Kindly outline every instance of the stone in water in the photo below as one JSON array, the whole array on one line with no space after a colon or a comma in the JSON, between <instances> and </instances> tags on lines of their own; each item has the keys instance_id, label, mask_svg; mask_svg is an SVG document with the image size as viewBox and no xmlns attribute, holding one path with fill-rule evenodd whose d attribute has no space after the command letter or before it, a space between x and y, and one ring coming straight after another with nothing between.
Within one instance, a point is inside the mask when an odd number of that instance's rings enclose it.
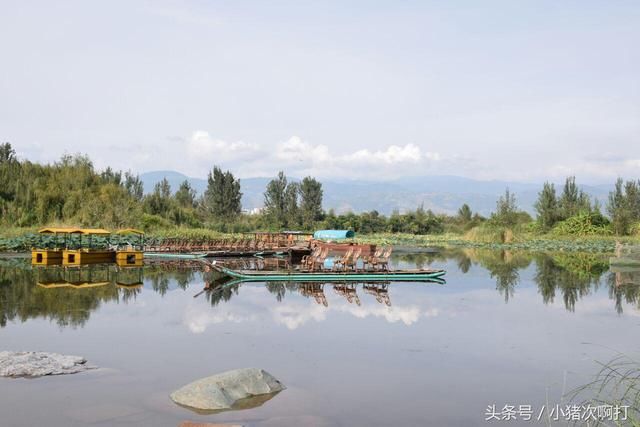
<instances>
[{"instance_id":1,"label":"stone in water","mask_svg":"<svg viewBox=\"0 0 640 427\"><path fill-rule=\"evenodd\" d=\"M175 403L201 413L213 413L233 409L246 409L259 406L286 388L283 384L266 371L256 368L245 368L226 372L198 380L186 385L169 395Z\"/></svg>"},{"instance_id":2,"label":"stone in water","mask_svg":"<svg viewBox=\"0 0 640 427\"><path fill-rule=\"evenodd\" d=\"M55 375L72 374L96 368L86 364L86 360L82 357L70 355L63 355L55 353L37 352L18 352L2 351L0 354L0 376L9 377L36 377L48 375Z\"/></svg>"}]
</instances>

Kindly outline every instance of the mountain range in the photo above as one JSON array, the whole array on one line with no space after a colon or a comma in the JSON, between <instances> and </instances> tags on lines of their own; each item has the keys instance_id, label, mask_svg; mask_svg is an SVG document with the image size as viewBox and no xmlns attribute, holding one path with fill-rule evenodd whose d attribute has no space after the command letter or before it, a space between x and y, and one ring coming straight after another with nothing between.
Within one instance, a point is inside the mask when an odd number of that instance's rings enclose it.
<instances>
[{"instance_id":1,"label":"mountain range","mask_svg":"<svg viewBox=\"0 0 640 427\"><path fill-rule=\"evenodd\" d=\"M488 180L479 180L457 176L439 176L406 177L390 181L326 180L322 180L324 194L323 203L324 210L333 209L338 213L371 211L376 210L386 216L397 209L401 212L414 209L421 205L438 213L454 214L462 204L467 203L473 211L487 216L495 209L497 199L504 194L506 187L515 194L518 206L529 213L533 213L535 201L543 183L528 183ZM140 175L146 193L151 192L156 183L166 178L174 191L186 179L200 196L207 188L207 179L189 177L176 171L151 171ZM263 194L267 184L273 177L241 178L242 204L244 210L263 207ZM605 205L608 194L612 189L614 184L606 185L579 185L585 192ZM556 192L561 193L562 184L556 184ZM290 180L298 181L295 177Z\"/></svg>"}]
</instances>

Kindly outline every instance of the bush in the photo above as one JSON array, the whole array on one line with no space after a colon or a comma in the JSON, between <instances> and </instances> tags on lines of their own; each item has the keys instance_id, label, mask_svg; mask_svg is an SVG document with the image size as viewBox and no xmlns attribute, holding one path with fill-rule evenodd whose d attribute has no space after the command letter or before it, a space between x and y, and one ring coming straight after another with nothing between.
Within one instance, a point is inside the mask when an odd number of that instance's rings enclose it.
<instances>
[{"instance_id":1,"label":"bush","mask_svg":"<svg viewBox=\"0 0 640 427\"><path fill-rule=\"evenodd\" d=\"M154 215L145 213L142 214L141 225L144 231L146 231L169 228L173 226L170 221L158 215Z\"/></svg>"},{"instance_id":2,"label":"bush","mask_svg":"<svg viewBox=\"0 0 640 427\"><path fill-rule=\"evenodd\" d=\"M551 232L556 235L588 236L591 235L609 235L613 234L609 221L599 213L587 213L585 212L571 217L565 220L560 222L554 226Z\"/></svg>"}]
</instances>

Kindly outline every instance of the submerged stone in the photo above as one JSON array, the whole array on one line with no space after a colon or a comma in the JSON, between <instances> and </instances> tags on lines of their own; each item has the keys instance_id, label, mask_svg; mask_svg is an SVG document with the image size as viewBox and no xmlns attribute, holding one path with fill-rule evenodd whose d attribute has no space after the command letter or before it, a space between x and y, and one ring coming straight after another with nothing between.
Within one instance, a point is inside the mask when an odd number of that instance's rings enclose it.
<instances>
[{"instance_id":1,"label":"submerged stone","mask_svg":"<svg viewBox=\"0 0 640 427\"><path fill-rule=\"evenodd\" d=\"M96 368L86 364L87 361L83 357L70 355L63 355L55 353L37 352L18 352L2 351L0 354L0 376L9 377L36 377L50 375L72 374Z\"/></svg>"},{"instance_id":2,"label":"submerged stone","mask_svg":"<svg viewBox=\"0 0 640 427\"><path fill-rule=\"evenodd\" d=\"M282 383L266 371L256 368L244 368L226 372L198 380L186 385L169 395L175 403L201 413L213 413L226 410L237 409L246 409L259 406L286 388Z\"/></svg>"}]
</instances>

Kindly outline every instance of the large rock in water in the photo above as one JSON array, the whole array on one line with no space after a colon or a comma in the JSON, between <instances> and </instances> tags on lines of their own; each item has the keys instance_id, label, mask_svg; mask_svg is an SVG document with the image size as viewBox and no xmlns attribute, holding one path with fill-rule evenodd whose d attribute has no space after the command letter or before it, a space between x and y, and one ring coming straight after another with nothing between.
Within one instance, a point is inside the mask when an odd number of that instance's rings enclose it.
<instances>
[{"instance_id":1,"label":"large rock in water","mask_svg":"<svg viewBox=\"0 0 640 427\"><path fill-rule=\"evenodd\" d=\"M86 364L86 359L76 356L42 352L16 352L2 351L0 354L0 376L11 377L35 377L49 375L72 374L96 368Z\"/></svg>"},{"instance_id":2,"label":"large rock in water","mask_svg":"<svg viewBox=\"0 0 640 427\"><path fill-rule=\"evenodd\" d=\"M245 368L225 372L195 381L173 392L170 396L174 402L200 413L213 413L233 409L246 409L259 406L286 388L283 384L266 371L256 368Z\"/></svg>"}]
</instances>

